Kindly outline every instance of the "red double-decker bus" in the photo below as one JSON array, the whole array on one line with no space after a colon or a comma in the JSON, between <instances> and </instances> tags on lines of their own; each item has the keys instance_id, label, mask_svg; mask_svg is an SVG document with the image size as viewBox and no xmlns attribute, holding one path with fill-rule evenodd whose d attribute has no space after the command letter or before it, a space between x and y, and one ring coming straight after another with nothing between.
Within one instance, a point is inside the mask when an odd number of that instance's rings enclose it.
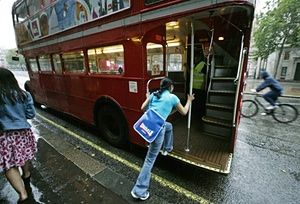
<instances>
[{"instance_id":1,"label":"red double-decker bus","mask_svg":"<svg viewBox=\"0 0 300 204\"><path fill-rule=\"evenodd\" d=\"M142 114L140 107L145 98L147 90L152 91L158 88L160 78L167 76L175 82L174 92L182 101L186 100L187 94L192 92L195 70L191 69L200 61L205 62L206 66L205 79L202 98L206 98L199 113L196 101L192 106L189 116L181 116L176 112L167 119L174 125L174 150L170 156L196 166L223 173L229 173L237 136L240 114L242 93L245 77L251 28L254 14L254 0L144 0L138 1L126 0L21 0L14 2L12 14L19 53L25 57L30 79L24 86L30 92L36 102L73 116L98 127L102 136L112 145L121 146L128 142L146 147L145 141L133 130L133 125Z\"/></svg>"}]
</instances>

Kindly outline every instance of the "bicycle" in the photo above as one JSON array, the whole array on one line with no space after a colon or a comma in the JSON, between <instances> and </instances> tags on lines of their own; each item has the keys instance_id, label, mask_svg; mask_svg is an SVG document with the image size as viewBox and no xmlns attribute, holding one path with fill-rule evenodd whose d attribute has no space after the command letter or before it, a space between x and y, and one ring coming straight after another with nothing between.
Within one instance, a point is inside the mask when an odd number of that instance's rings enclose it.
<instances>
[{"instance_id":1,"label":"bicycle","mask_svg":"<svg viewBox=\"0 0 300 204\"><path fill-rule=\"evenodd\" d=\"M267 115L272 115L273 118L277 121L281 123L288 123L292 122L296 120L298 116L298 111L293 105L285 103L280 103L279 99L274 109L268 110L266 107L258 98L262 98L262 96L257 94L256 94L254 98L255 99L247 99L243 100L243 105L241 113L242 116L246 118L250 118L254 116L258 113L259 109L259 106L263 107L266 114Z\"/></svg>"}]
</instances>

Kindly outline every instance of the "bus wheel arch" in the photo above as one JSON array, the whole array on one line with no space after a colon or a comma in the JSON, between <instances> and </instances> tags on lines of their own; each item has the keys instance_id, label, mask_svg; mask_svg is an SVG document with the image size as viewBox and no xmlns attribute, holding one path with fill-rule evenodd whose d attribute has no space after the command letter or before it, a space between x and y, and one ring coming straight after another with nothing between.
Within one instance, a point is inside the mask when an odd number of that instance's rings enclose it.
<instances>
[{"instance_id":1,"label":"bus wheel arch","mask_svg":"<svg viewBox=\"0 0 300 204\"><path fill-rule=\"evenodd\" d=\"M103 96L96 101L94 109L94 121L96 126L99 130L100 132L100 136L101 136L107 141L114 146L119 147L124 147L128 141L129 130L128 129L128 124L125 116L119 104L113 99L107 96Z\"/></svg>"}]
</instances>

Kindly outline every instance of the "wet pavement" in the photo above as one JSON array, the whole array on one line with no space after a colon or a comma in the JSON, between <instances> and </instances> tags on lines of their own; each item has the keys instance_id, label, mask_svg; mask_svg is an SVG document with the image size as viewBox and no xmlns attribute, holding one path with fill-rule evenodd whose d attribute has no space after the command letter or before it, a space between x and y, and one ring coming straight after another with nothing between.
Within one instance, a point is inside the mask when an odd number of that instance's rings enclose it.
<instances>
[{"instance_id":1,"label":"wet pavement","mask_svg":"<svg viewBox=\"0 0 300 204\"><path fill-rule=\"evenodd\" d=\"M59 153L42 138L38 138L38 151L36 158L33 162L31 181L31 187L32 191L30 194L28 203L99 203L128 203L115 193L101 185L86 172L81 169L64 156ZM5 179L4 174L0 179L0 203L12 204L17 202L18 197L16 193Z\"/></svg>"}]
</instances>

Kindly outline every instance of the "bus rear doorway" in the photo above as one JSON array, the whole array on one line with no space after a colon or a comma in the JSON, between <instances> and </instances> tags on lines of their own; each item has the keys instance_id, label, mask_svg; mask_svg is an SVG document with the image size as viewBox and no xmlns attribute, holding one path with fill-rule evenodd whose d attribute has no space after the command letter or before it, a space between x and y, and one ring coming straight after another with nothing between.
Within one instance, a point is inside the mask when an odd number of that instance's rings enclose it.
<instances>
[{"instance_id":1,"label":"bus rear doorway","mask_svg":"<svg viewBox=\"0 0 300 204\"><path fill-rule=\"evenodd\" d=\"M185 105L187 94L191 92L195 93L195 99L192 105L191 117L181 116L178 112L168 117L174 128L174 150L171 156L197 166L225 174L229 173L233 154L236 136L237 120L236 116L239 109L238 97L241 92L240 88L243 65L245 31L236 28L244 28L248 21L242 7L232 7L230 12L221 15L215 10L215 15L206 15L199 13L188 17L180 18L176 21L166 23L167 55L167 74L174 82L175 87L174 92L181 100ZM176 66L175 63L180 61L181 69L175 71ZM175 47L169 45L175 42L179 42L179 46Z\"/></svg>"}]
</instances>

